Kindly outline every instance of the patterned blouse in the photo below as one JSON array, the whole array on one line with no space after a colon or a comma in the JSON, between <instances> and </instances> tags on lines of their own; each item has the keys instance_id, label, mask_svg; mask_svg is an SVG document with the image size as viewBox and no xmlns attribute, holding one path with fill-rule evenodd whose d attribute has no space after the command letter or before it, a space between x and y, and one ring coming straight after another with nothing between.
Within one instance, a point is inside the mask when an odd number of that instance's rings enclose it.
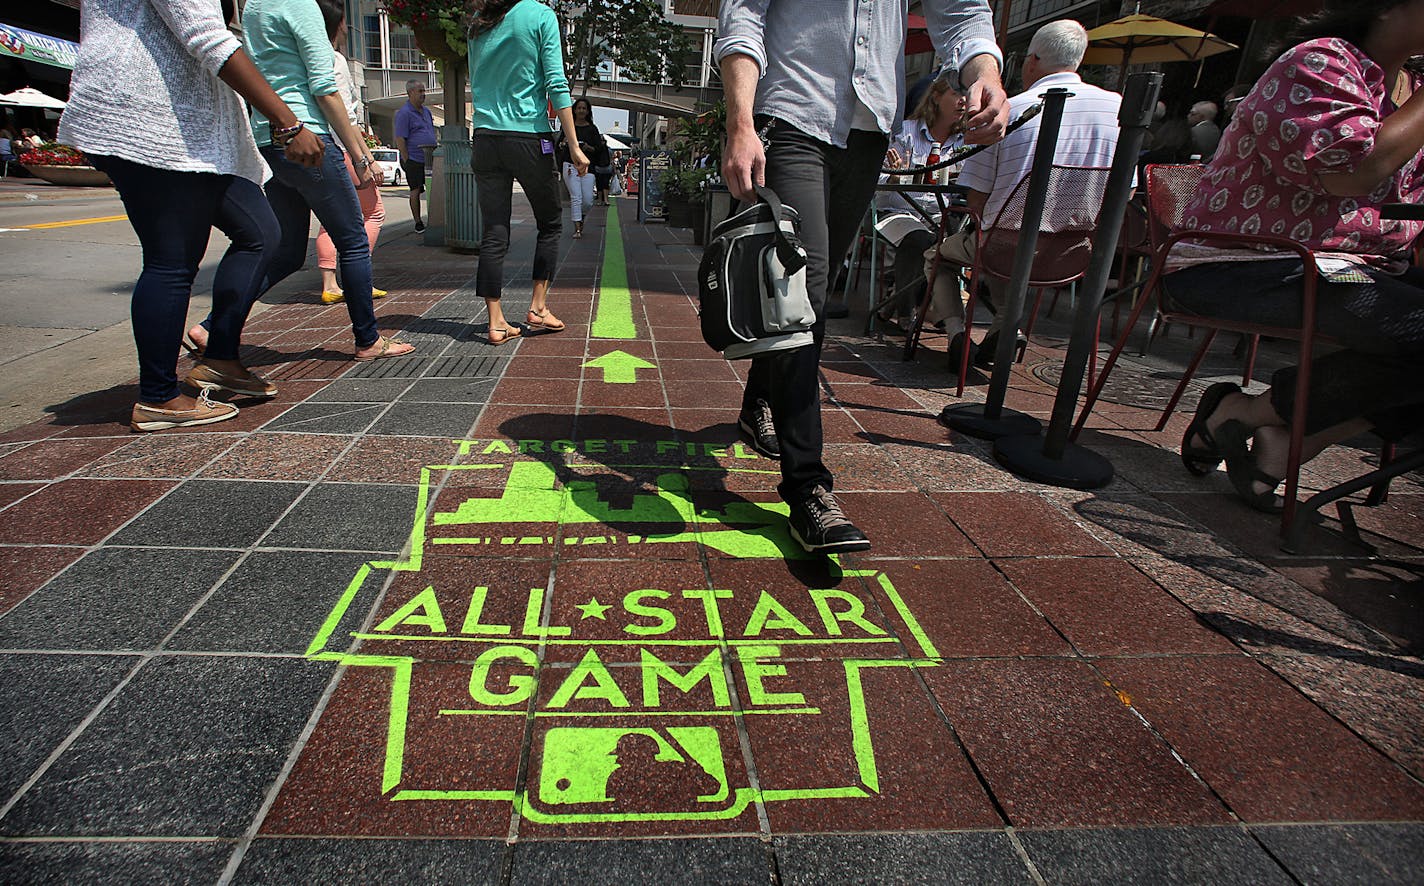
<instances>
[{"instance_id":1,"label":"patterned blouse","mask_svg":"<svg viewBox=\"0 0 1424 886\"><path fill-rule=\"evenodd\" d=\"M1323 38L1299 44L1279 57L1242 101L1184 216L1184 229L1286 236L1322 255L1399 273L1424 222L1381 219L1379 208L1384 203L1416 203L1424 199L1424 151L1416 155L1366 197L1343 197L1330 194L1320 185L1320 174L1353 172L1374 149L1375 135L1385 117L1396 110L1383 69L1361 50L1341 39ZM1230 250L1185 243L1173 254L1172 268L1208 261L1263 259L1277 257L1257 250Z\"/></svg>"}]
</instances>

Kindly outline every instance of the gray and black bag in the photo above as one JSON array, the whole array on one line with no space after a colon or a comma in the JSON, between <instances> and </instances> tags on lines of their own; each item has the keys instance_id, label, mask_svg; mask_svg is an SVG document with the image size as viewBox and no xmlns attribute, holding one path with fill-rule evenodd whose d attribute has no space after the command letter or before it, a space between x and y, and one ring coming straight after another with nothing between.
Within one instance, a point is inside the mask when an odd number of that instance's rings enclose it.
<instances>
[{"instance_id":1,"label":"gray and black bag","mask_svg":"<svg viewBox=\"0 0 1424 886\"><path fill-rule=\"evenodd\" d=\"M705 342L729 359L747 358L770 352L806 346L813 343L811 329L816 319L806 288L806 254L799 237L799 216L794 208L784 206L771 190L757 185L757 202L718 225L713 231L699 268L700 324Z\"/></svg>"}]
</instances>

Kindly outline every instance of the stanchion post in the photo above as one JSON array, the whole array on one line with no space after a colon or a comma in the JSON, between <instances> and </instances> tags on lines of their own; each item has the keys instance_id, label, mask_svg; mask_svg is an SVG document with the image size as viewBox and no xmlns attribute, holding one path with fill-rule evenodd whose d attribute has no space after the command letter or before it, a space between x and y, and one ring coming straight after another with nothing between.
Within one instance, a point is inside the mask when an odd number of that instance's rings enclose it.
<instances>
[{"instance_id":1,"label":"stanchion post","mask_svg":"<svg viewBox=\"0 0 1424 886\"><path fill-rule=\"evenodd\" d=\"M1037 434L999 438L994 449L996 457L1006 468L1036 481L1076 488L1096 488L1112 480L1113 466L1101 456L1081 446L1069 445L1068 439L1088 361L1096 341L1095 330L1107 285L1141 147L1162 82L1161 73L1135 73L1128 78L1119 116L1120 132L1093 239L1092 255L1081 292L1050 423L1041 444Z\"/></svg>"},{"instance_id":2,"label":"stanchion post","mask_svg":"<svg viewBox=\"0 0 1424 886\"><path fill-rule=\"evenodd\" d=\"M1037 131L1036 142L1020 233L1003 310L1005 321L998 338L994 367L985 403L946 408L941 414L941 421L951 428L973 436L995 438L1009 434L1036 433L1040 426L1036 419L1003 407L1015 357L1017 332L1031 275L1039 229L1053 166L1057 140L1066 101L1072 95L1065 88L1052 88L1043 95L1043 108ZM966 316L966 336L973 319Z\"/></svg>"}]
</instances>

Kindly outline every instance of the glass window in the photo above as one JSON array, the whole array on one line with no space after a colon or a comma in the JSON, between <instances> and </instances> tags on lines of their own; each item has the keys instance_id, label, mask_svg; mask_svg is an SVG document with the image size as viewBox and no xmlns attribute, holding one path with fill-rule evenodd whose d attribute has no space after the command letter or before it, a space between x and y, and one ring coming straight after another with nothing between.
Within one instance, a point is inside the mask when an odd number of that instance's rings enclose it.
<instances>
[{"instance_id":1,"label":"glass window","mask_svg":"<svg viewBox=\"0 0 1424 886\"><path fill-rule=\"evenodd\" d=\"M364 62L366 66L375 67L381 67L380 32L380 17L376 15L364 15L362 19L362 41L364 45Z\"/></svg>"},{"instance_id":2,"label":"glass window","mask_svg":"<svg viewBox=\"0 0 1424 886\"><path fill-rule=\"evenodd\" d=\"M390 28L390 65L392 69L403 70L427 70L429 65L420 52L416 45L413 32L406 28L398 27L392 24Z\"/></svg>"}]
</instances>

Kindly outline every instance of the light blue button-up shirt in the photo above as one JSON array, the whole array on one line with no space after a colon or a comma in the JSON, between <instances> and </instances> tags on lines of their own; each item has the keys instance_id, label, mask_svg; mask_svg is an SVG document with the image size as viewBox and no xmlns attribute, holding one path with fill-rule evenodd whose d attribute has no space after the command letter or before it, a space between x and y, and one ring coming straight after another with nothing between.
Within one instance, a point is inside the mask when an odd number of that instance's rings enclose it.
<instances>
[{"instance_id":1,"label":"light blue button-up shirt","mask_svg":"<svg viewBox=\"0 0 1424 886\"><path fill-rule=\"evenodd\" d=\"M722 0L719 17L719 38L713 48L718 61L731 54L744 54L757 61L761 74L753 110L788 122L812 137L843 148L859 106L869 110L881 132L894 132L900 123L905 83L903 50L906 36L907 0ZM996 43L988 0L926 0L924 11L931 40L950 71L959 71L974 55L992 55L1002 71L1003 60Z\"/></svg>"}]
</instances>

